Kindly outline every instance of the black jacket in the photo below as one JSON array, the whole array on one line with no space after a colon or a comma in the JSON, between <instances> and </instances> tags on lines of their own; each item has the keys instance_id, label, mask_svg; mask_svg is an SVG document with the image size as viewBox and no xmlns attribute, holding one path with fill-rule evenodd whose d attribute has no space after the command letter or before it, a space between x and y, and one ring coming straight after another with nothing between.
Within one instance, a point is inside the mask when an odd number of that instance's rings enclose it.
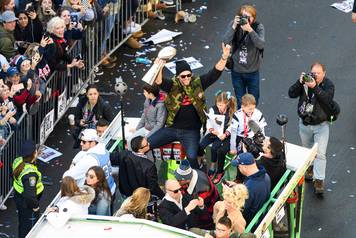
<instances>
[{"instance_id":1,"label":"black jacket","mask_svg":"<svg viewBox=\"0 0 356 238\"><path fill-rule=\"evenodd\" d=\"M110 124L114 118L113 110L110 105L106 102L99 96L97 104L94 107L92 111L93 112L95 116L95 120L99 120L101 118L107 120ZM85 95L84 97L80 98L75 113L75 122L77 126L80 126L80 120L83 119L83 112L86 105L88 101L88 99Z\"/></svg>"},{"instance_id":2,"label":"black jacket","mask_svg":"<svg viewBox=\"0 0 356 238\"><path fill-rule=\"evenodd\" d=\"M110 155L111 163L115 166L119 166L119 186L120 192L126 196L131 196L134 190L140 187L144 187L150 190L151 194L158 196L159 198L163 198L164 194L158 184L157 170L154 163L147 159L134 154L130 151L124 150Z\"/></svg>"},{"instance_id":3,"label":"black jacket","mask_svg":"<svg viewBox=\"0 0 356 238\"><path fill-rule=\"evenodd\" d=\"M330 105L334 96L334 85L331 80L325 77L323 81L312 89L308 87L309 103L314 105L312 113L307 113L303 112L303 104L308 103L308 97L304 89L304 86L298 81L290 87L288 93L290 98L295 98L299 97L298 107L297 111L299 116L303 121L303 124L308 125L317 125L323 122L328 120L328 117L325 111L322 107L322 105Z\"/></svg>"},{"instance_id":4,"label":"black jacket","mask_svg":"<svg viewBox=\"0 0 356 238\"><path fill-rule=\"evenodd\" d=\"M31 42L29 43L35 42L40 43L42 37L43 29L42 23L39 20L37 16L33 21L29 17L28 24L24 29L21 29L18 23L14 31L14 34L16 41L20 41ZM21 54L23 54L24 53L26 49L19 49Z\"/></svg>"},{"instance_id":5,"label":"black jacket","mask_svg":"<svg viewBox=\"0 0 356 238\"><path fill-rule=\"evenodd\" d=\"M67 64L71 63L73 59L73 57L69 55L68 50L68 46L67 42L64 38L60 38L53 34L50 34L50 37L53 39L53 43L46 46L44 54L45 59L48 63L52 72L56 71L66 71L67 69Z\"/></svg>"},{"instance_id":6,"label":"black jacket","mask_svg":"<svg viewBox=\"0 0 356 238\"><path fill-rule=\"evenodd\" d=\"M257 162L258 165L262 165L265 169L267 173L270 177L271 181L271 192L285 172L286 170L286 160L283 158L284 156L273 158L267 158L262 156Z\"/></svg>"},{"instance_id":7,"label":"black jacket","mask_svg":"<svg viewBox=\"0 0 356 238\"><path fill-rule=\"evenodd\" d=\"M184 195L182 198L182 210L173 202L163 199L161 203L159 204L158 209L159 216L161 219L163 224L165 224L182 229L185 229L193 227L198 227L197 220L197 215L198 217L202 210L198 207L191 211L189 215L188 216L186 212L184 209L189 203L191 201L192 197L189 195Z\"/></svg>"}]
</instances>

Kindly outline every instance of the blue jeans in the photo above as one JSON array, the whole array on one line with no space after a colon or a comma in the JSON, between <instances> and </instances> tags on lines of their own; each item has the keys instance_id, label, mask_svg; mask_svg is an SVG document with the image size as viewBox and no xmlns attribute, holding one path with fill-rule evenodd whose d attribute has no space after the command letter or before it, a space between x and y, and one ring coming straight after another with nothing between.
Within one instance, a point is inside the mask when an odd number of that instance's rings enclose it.
<instances>
[{"instance_id":1,"label":"blue jeans","mask_svg":"<svg viewBox=\"0 0 356 238\"><path fill-rule=\"evenodd\" d=\"M162 128L153 134L147 139L150 145L150 149L157 148L175 141L179 141L183 146L186 152L187 158L189 160L190 164L193 169L198 169L199 167L197 160L197 155L199 146L200 134L200 130L192 130L178 129L170 127Z\"/></svg>"},{"instance_id":2,"label":"blue jeans","mask_svg":"<svg viewBox=\"0 0 356 238\"><path fill-rule=\"evenodd\" d=\"M255 97L256 101L256 106L257 106L259 98L260 91L259 87L260 79L259 71L254 72L250 73L239 73L232 70L231 73L232 83L238 103L238 109L241 108L241 98L247 93L251 94Z\"/></svg>"},{"instance_id":3,"label":"blue jeans","mask_svg":"<svg viewBox=\"0 0 356 238\"><path fill-rule=\"evenodd\" d=\"M299 121L299 132L303 147L311 148L314 143L318 143L317 154L316 158L313 164L313 179L323 180L325 179L326 161L326 155L327 147L329 136L329 126L328 122L324 122L318 125L303 125L301 118Z\"/></svg>"},{"instance_id":4,"label":"blue jeans","mask_svg":"<svg viewBox=\"0 0 356 238\"><path fill-rule=\"evenodd\" d=\"M101 55L104 55L106 53L107 41L110 37L112 31L115 25L116 15L114 14L109 14L106 19L104 28L105 30L105 35L103 39L102 38L101 49Z\"/></svg>"}]
</instances>

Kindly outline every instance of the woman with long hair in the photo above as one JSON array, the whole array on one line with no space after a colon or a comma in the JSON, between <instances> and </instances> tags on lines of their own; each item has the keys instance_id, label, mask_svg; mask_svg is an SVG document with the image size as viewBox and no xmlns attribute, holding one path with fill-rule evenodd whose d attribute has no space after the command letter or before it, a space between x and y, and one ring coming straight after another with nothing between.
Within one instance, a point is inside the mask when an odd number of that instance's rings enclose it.
<instances>
[{"instance_id":1,"label":"woman with long hair","mask_svg":"<svg viewBox=\"0 0 356 238\"><path fill-rule=\"evenodd\" d=\"M74 178L69 176L65 176L62 180L61 186L60 190L61 196L60 200L55 204L55 206L47 209L47 221L51 224L56 227L60 227L64 225L72 216L83 216L88 214L88 208L95 196L95 190L89 186L84 185L83 187L79 188Z\"/></svg>"},{"instance_id":2,"label":"woman with long hair","mask_svg":"<svg viewBox=\"0 0 356 238\"><path fill-rule=\"evenodd\" d=\"M14 11L15 11L15 1L13 0L2 0L0 4L0 13L2 13L7 10Z\"/></svg>"},{"instance_id":3,"label":"woman with long hair","mask_svg":"<svg viewBox=\"0 0 356 238\"><path fill-rule=\"evenodd\" d=\"M131 215L136 218L146 219L147 213L147 209L148 203L150 199L151 194L149 189L143 187L139 187L133 192L132 196L128 197L123 203L120 208L114 215L115 216L119 217L125 215Z\"/></svg>"},{"instance_id":4,"label":"woman with long hair","mask_svg":"<svg viewBox=\"0 0 356 238\"><path fill-rule=\"evenodd\" d=\"M91 204L89 208L89 214L98 215L103 215L110 216L111 214L111 199L112 201L111 192L108 183L105 176L104 170L99 166L94 166L90 168L89 169L86 174L86 180L85 184L91 187L95 190L95 197Z\"/></svg>"},{"instance_id":5,"label":"woman with long hair","mask_svg":"<svg viewBox=\"0 0 356 238\"><path fill-rule=\"evenodd\" d=\"M86 92L86 96L79 99L79 102L76 108L75 115L75 124L77 127L73 135L75 142L73 148L79 148L80 143L79 139L79 135L82 130L91 128L95 129L97 121L100 119L106 119L110 124L114 117L113 110L110 105L103 100L99 94L99 90L97 86L92 84L87 87Z\"/></svg>"}]
</instances>

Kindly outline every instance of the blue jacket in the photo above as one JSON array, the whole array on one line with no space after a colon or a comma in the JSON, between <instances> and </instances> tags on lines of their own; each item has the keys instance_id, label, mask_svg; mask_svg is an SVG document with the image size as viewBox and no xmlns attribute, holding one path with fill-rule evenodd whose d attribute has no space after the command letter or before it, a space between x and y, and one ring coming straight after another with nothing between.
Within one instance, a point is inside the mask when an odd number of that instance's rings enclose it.
<instances>
[{"instance_id":1,"label":"blue jacket","mask_svg":"<svg viewBox=\"0 0 356 238\"><path fill-rule=\"evenodd\" d=\"M259 167L259 171L256 173L247 177L244 182L248 190L249 196L245 203L243 215L248 225L255 215L267 200L270 194L270 178L266 171L263 167Z\"/></svg>"}]
</instances>

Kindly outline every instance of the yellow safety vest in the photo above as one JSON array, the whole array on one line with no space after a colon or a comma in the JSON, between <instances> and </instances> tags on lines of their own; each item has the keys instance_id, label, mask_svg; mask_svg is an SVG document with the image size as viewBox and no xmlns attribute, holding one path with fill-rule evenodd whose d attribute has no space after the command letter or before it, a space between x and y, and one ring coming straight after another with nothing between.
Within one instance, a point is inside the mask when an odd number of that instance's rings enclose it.
<instances>
[{"instance_id":1,"label":"yellow safety vest","mask_svg":"<svg viewBox=\"0 0 356 238\"><path fill-rule=\"evenodd\" d=\"M23 193L24 189L22 182L22 177L25 175L33 172L37 174L38 178L36 185L36 195L40 194L44 189L44 186L42 182L42 177L40 172L38 171L37 166L33 165L34 164L25 163L24 169L22 171L18 177L18 178L13 177L13 186L16 191L21 194ZM14 160L12 168L14 170L13 171L23 162L23 158L22 157L18 157Z\"/></svg>"}]
</instances>

